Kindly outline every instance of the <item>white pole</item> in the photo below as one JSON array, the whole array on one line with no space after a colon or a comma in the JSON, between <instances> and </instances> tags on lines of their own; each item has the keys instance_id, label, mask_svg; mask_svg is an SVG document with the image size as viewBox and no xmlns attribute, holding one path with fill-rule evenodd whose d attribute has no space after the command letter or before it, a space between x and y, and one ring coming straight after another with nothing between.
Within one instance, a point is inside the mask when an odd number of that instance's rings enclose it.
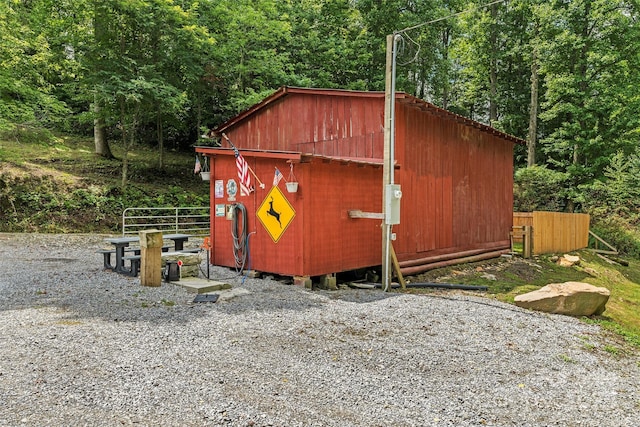
<instances>
[{"instance_id":1,"label":"white pole","mask_svg":"<svg viewBox=\"0 0 640 427\"><path fill-rule=\"evenodd\" d=\"M382 225L382 287L385 292L390 291L391 273L391 254L390 256L392 225L387 222L387 209L386 205L388 185L394 183L395 145L395 81L397 41L401 36L395 33L387 36L386 64L385 81L385 105L384 138L383 181L383 207L382 211L384 215L385 219Z\"/></svg>"}]
</instances>

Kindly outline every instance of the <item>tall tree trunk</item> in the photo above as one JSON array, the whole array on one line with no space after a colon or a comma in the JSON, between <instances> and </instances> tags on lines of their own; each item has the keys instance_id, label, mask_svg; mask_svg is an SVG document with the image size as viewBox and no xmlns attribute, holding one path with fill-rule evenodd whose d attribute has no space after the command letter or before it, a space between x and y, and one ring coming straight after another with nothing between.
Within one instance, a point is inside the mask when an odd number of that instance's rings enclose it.
<instances>
[{"instance_id":1,"label":"tall tree trunk","mask_svg":"<svg viewBox=\"0 0 640 427\"><path fill-rule=\"evenodd\" d=\"M106 135L106 130L104 120L100 115L100 106L96 96L94 101L93 108L95 116L94 121L94 136L95 154L109 159L114 158L109 145Z\"/></svg>"},{"instance_id":2,"label":"tall tree trunk","mask_svg":"<svg viewBox=\"0 0 640 427\"><path fill-rule=\"evenodd\" d=\"M445 28L442 33L442 43L443 49L442 53L444 62L448 61L448 50L450 42L450 32L449 28ZM442 101L442 108L447 110L448 106L449 96L450 95L449 86L447 81L443 82Z\"/></svg>"},{"instance_id":3,"label":"tall tree trunk","mask_svg":"<svg viewBox=\"0 0 640 427\"><path fill-rule=\"evenodd\" d=\"M101 116L101 106L97 94L94 97L93 109L94 117L94 137L95 153L98 155L109 159L114 157L111 151L106 135L106 128L104 120ZM94 41L95 44L99 44L104 35L103 18L104 10L98 2L94 2L94 15L93 19ZM94 69L94 72L99 71Z\"/></svg>"},{"instance_id":4,"label":"tall tree trunk","mask_svg":"<svg viewBox=\"0 0 640 427\"><path fill-rule=\"evenodd\" d=\"M201 134L202 120L202 103L199 99L197 102L197 106L196 127L196 139L199 139Z\"/></svg>"},{"instance_id":5,"label":"tall tree trunk","mask_svg":"<svg viewBox=\"0 0 640 427\"><path fill-rule=\"evenodd\" d=\"M535 154L536 156L537 132L537 117L539 98L538 92L539 88L538 61L538 48L536 43L538 31L537 21L534 28L535 33L532 49L531 76L530 80L531 84L530 99L529 124L527 146L527 167L533 167L536 163Z\"/></svg>"},{"instance_id":6,"label":"tall tree trunk","mask_svg":"<svg viewBox=\"0 0 640 427\"><path fill-rule=\"evenodd\" d=\"M122 135L123 150L122 165L122 174L121 185L123 188L126 187L128 179L128 127L126 121L126 110L125 103L124 99L120 99L119 103L120 105L120 119Z\"/></svg>"},{"instance_id":7,"label":"tall tree trunk","mask_svg":"<svg viewBox=\"0 0 640 427\"><path fill-rule=\"evenodd\" d=\"M495 3L491 8L491 16L492 20L490 34L490 47L491 51L490 56L490 73L489 80L490 78L489 95L489 124L492 125L497 121L497 63L498 44L497 29L497 19L498 11L497 6Z\"/></svg>"},{"instance_id":8,"label":"tall tree trunk","mask_svg":"<svg viewBox=\"0 0 640 427\"><path fill-rule=\"evenodd\" d=\"M161 111L159 109L157 112L157 120L156 122L159 151L159 168L161 171L164 167L164 146L163 131L163 127Z\"/></svg>"}]
</instances>

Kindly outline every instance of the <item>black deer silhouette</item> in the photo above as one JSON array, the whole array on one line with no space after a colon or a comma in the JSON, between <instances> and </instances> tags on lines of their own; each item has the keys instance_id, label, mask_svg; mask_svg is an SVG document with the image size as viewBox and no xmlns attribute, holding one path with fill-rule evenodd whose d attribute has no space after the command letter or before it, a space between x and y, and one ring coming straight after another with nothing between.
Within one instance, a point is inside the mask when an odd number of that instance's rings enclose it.
<instances>
[{"instance_id":1,"label":"black deer silhouette","mask_svg":"<svg viewBox=\"0 0 640 427\"><path fill-rule=\"evenodd\" d=\"M281 225L280 217L281 213L275 211L273 207L273 197L271 197L271 201L269 203L270 207L268 211L266 212L267 214L272 216L276 219L282 229L282 223Z\"/></svg>"}]
</instances>

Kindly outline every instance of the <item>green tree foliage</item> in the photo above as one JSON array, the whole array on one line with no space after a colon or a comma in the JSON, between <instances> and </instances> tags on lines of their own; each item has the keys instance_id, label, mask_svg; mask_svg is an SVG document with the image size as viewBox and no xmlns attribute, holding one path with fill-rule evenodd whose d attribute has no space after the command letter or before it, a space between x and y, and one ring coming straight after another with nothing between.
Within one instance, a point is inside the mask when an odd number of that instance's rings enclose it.
<instances>
[{"instance_id":1,"label":"green tree foliage","mask_svg":"<svg viewBox=\"0 0 640 427\"><path fill-rule=\"evenodd\" d=\"M638 238L638 231L640 224L640 148L636 148L632 154L628 155L619 150L611 159L610 164L604 168L604 175L592 183L581 186L581 193L584 197L583 202L584 209L592 215L592 226L600 236L612 244L619 250L628 254L640 257L640 242Z\"/></svg>"},{"instance_id":2,"label":"green tree foliage","mask_svg":"<svg viewBox=\"0 0 640 427\"><path fill-rule=\"evenodd\" d=\"M111 120L111 125L117 124L124 149L123 168L123 184L127 182L128 152L137 140L137 136L144 124L153 124L155 129L155 139L160 147L161 159L164 137L164 121L173 119L174 127L179 127L180 116L185 113L189 102L187 95L188 88L198 80L204 71L206 55L213 44L213 40L206 29L196 25L194 14L169 0L153 0L136 2L103 0L94 3L94 42L88 52L88 72L85 79L88 91L95 93L95 101L101 104L101 113Z\"/></svg>"},{"instance_id":3,"label":"green tree foliage","mask_svg":"<svg viewBox=\"0 0 640 427\"><path fill-rule=\"evenodd\" d=\"M528 112L530 97L530 73L535 20L532 16L534 11L535 1L512 1L505 4L496 4L489 8L482 8L460 15L460 36L454 42L453 50L457 65L457 90L456 109L466 116L489 123L493 126L512 134L523 137L527 134Z\"/></svg>"},{"instance_id":4,"label":"green tree foliage","mask_svg":"<svg viewBox=\"0 0 640 427\"><path fill-rule=\"evenodd\" d=\"M636 153L640 132L640 54L640 26L638 4L633 0L511 0L483 7L487 2L462 0L13 0L0 3L0 128L13 131L35 127L89 133L95 117L103 118L109 137L124 148L123 178L126 182L128 152L140 144L158 146L160 168L166 147L185 149L194 144L203 131L238 113L283 85L372 90L384 90L386 36L402 29L397 63L397 90L401 90L538 144L534 155L516 147L516 169L526 166L527 156L541 167L517 172L517 208L580 209L604 216L615 205L635 206L616 191L603 198L604 187L637 185L620 179L621 170L632 170L633 160L623 169L618 153ZM620 209L620 215L633 216L632 210Z\"/></svg>"},{"instance_id":5,"label":"green tree foliage","mask_svg":"<svg viewBox=\"0 0 640 427\"><path fill-rule=\"evenodd\" d=\"M616 215L628 219L633 223L640 223L640 147L633 154L627 155L620 150L612 157L609 165L604 168L604 176L590 184L582 186L582 190L585 195L584 204L587 209L601 217Z\"/></svg>"},{"instance_id":6,"label":"green tree foliage","mask_svg":"<svg viewBox=\"0 0 640 427\"><path fill-rule=\"evenodd\" d=\"M625 148L629 142L625 137L632 129L625 129L624 122L636 126L629 116L636 114L625 108L620 108L620 94L624 92L625 78L638 73L628 68L637 65L637 44L632 42L637 34L637 25L625 1L597 0L563 1L553 1L544 30L546 35L543 45L544 60L542 66L546 89L541 116L549 132L542 138L543 150L549 163L569 173L575 186L589 182L601 174L609 159L618 149Z\"/></svg>"},{"instance_id":7,"label":"green tree foliage","mask_svg":"<svg viewBox=\"0 0 640 427\"><path fill-rule=\"evenodd\" d=\"M469 2L465 0L421 0L417 1L397 0L382 1L370 0L363 0L355 2L368 28L369 40L367 44L371 53L371 62L366 80L370 89L383 90L385 83L384 69L386 46L386 35L397 31L416 26L413 30L401 33L402 39L398 45L398 54L397 89L410 93L446 108L456 104L452 102L455 90L455 59L451 54L451 46L458 33L456 20L448 19L426 25L421 25L462 11Z\"/></svg>"},{"instance_id":8,"label":"green tree foliage","mask_svg":"<svg viewBox=\"0 0 640 427\"><path fill-rule=\"evenodd\" d=\"M22 2L5 2L0 2L0 75L0 130L18 135L21 129L30 128L52 127L60 125L68 111L64 102L54 96L54 85L50 77L57 75L59 63L55 61L55 56L50 48L49 41L44 35L35 30L46 22L44 17L31 12L30 7Z\"/></svg>"},{"instance_id":9,"label":"green tree foliage","mask_svg":"<svg viewBox=\"0 0 640 427\"><path fill-rule=\"evenodd\" d=\"M238 0L236 1L219 1L210 11L212 20L209 25L218 42L216 58L222 66L218 68L220 81L226 90L226 99L222 100L224 107L224 115L228 116L250 106L263 98L279 86L293 83L293 65L290 60L290 52L286 49L291 37L291 24L287 16L279 12L275 0Z\"/></svg>"},{"instance_id":10,"label":"green tree foliage","mask_svg":"<svg viewBox=\"0 0 640 427\"><path fill-rule=\"evenodd\" d=\"M351 6L352 2L348 0L302 0L289 2L279 2L282 13L289 17L291 24L291 36L286 48L290 53L290 61L294 67L295 83L301 86L355 89L369 89L367 66L371 61L372 53L368 48L369 38L366 26L360 11Z\"/></svg>"}]
</instances>

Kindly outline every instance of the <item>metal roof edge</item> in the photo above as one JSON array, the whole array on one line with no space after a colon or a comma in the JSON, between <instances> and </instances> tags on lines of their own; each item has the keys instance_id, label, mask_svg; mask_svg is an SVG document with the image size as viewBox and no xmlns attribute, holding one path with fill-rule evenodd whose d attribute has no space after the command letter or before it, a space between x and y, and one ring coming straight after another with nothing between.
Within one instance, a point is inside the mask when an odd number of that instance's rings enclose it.
<instances>
[{"instance_id":1,"label":"metal roof edge","mask_svg":"<svg viewBox=\"0 0 640 427\"><path fill-rule=\"evenodd\" d=\"M371 166L378 167L382 167L384 162L383 159L371 158L354 157L342 156L333 156L314 154L303 154L302 157L316 159L324 161L333 162L337 162L343 164L351 164ZM395 166L398 167L397 161Z\"/></svg>"},{"instance_id":2,"label":"metal roof edge","mask_svg":"<svg viewBox=\"0 0 640 427\"><path fill-rule=\"evenodd\" d=\"M373 166L378 167L383 165L383 159L342 156L332 156L309 153L269 150L245 149L237 149L245 157L256 158L283 159L291 161L304 162L313 159L332 162L337 162L345 164L353 164ZM204 146L195 146L195 152L212 156L220 155L229 156L234 156L235 152L232 148L228 148ZM400 166L396 161L396 169Z\"/></svg>"},{"instance_id":3,"label":"metal roof edge","mask_svg":"<svg viewBox=\"0 0 640 427\"><path fill-rule=\"evenodd\" d=\"M294 160L300 160L304 153L285 151L266 150L250 149L237 149L244 157L267 158ZM202 154L214 156L216 155L235 156L235 151L231 148L214 147L204 146L196 146L195 151Z\"/></svg>"}]
</instances>

